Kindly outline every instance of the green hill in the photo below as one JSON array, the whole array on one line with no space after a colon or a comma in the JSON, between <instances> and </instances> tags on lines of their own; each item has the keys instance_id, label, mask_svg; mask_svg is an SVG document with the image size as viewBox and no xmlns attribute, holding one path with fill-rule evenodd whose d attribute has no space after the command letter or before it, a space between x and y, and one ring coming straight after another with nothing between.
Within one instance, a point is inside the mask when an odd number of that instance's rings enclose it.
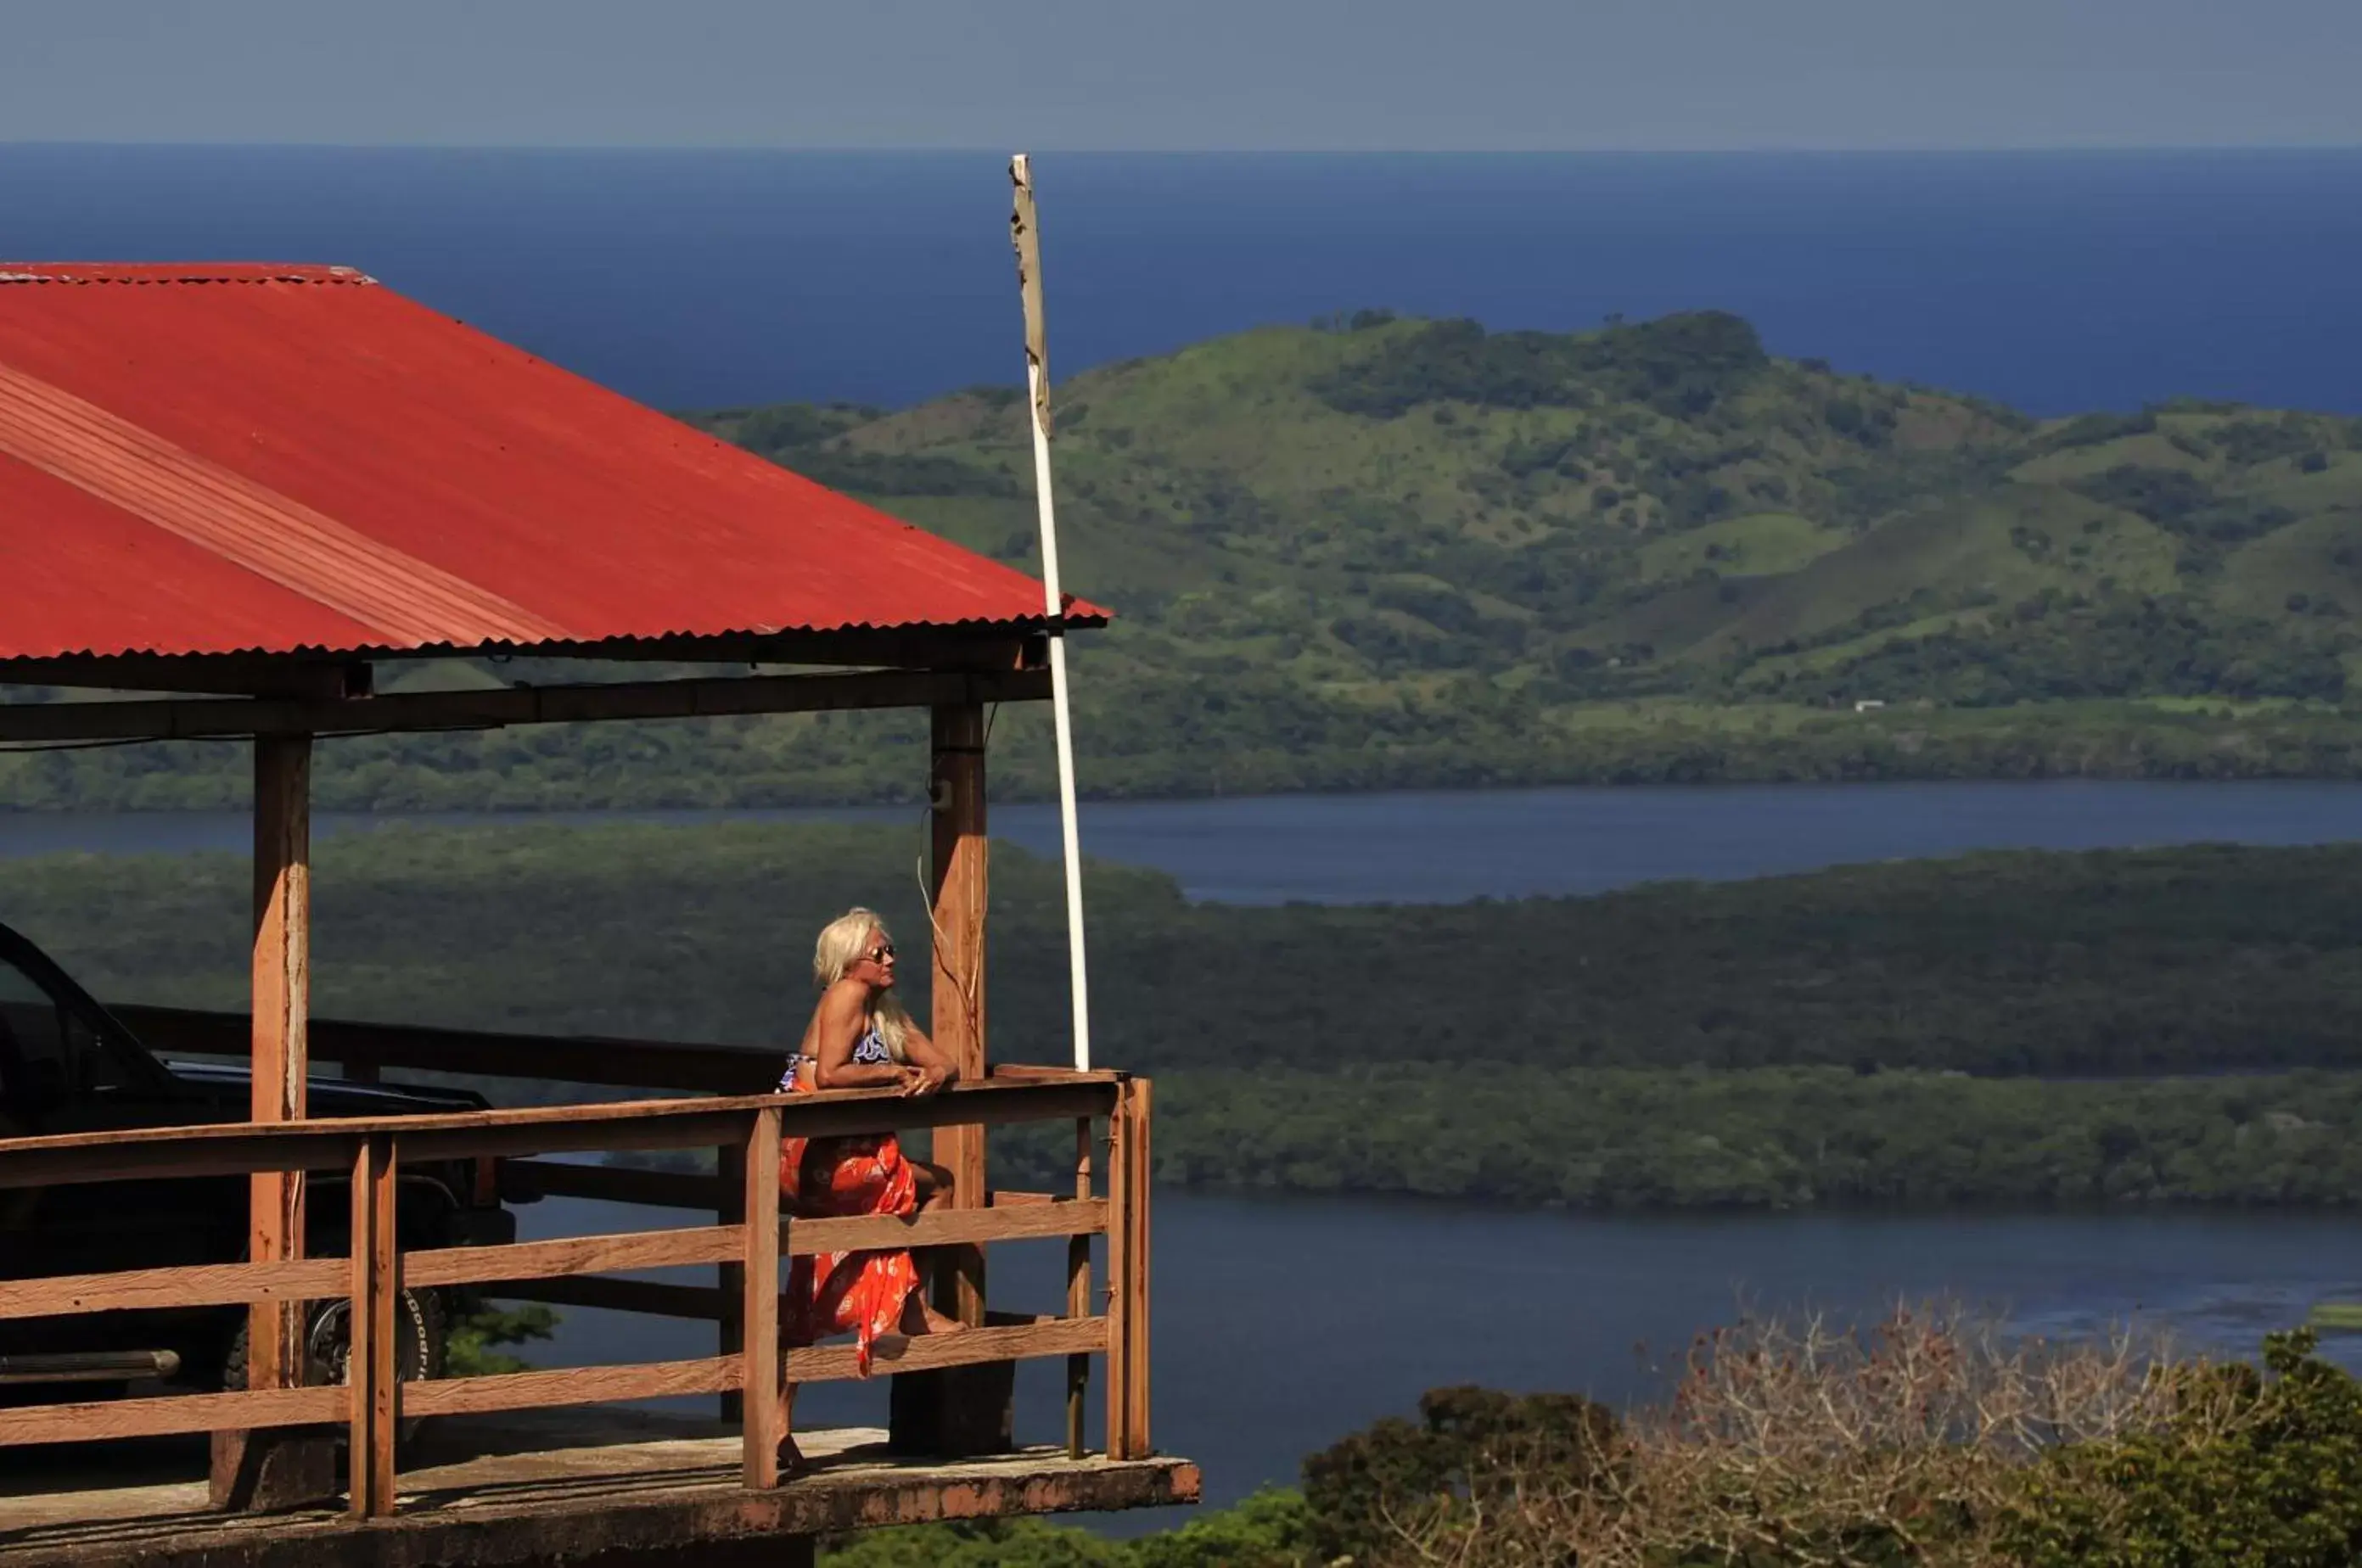
<instances>
[{"instance_id":1,"label":"green hill","mask_svg":"<svg viewBox=\"0 0 2362 1568\"><path fill-rule=\"evenodd\" d=\"M1263 329L1077 376L1057 393L1059 500L1069 581L1120 613L1077 652L1084 785L1102 795L1558 781L2090 773L2362 774L2362 703L2347 699L2362 629L2362 421L2193 402L2040 423L1994 404L1769 356L1746 322L1709 312L1562 336L1365 313L1309 327ZM624 750L568 736L341 743L322 780L331 800L377 805L783 802L912 792L892 719L843 718L646 729ZM1015 392L987 388L895 412L841 405L729 410L691 416L701 426L998 558L1032 564L1035 529L1024 415ZM179 762L135 774L114 755L0 759L0 790L25 805L88 798L174 805L237 787L229 762ZM1011 716L999 748L1004 784L1039 789L1049 765L1038 715Z\"/></svg>"},{"instance_id":2,"label":"green hill","mask_svg":"<svg viewBox=\"0 0 2362 1568\"><path fill-rule=\"evenodd\" d=\"M1484 334L1471 323L1385 321L1357 330L1267 329L1080 377L1060 395L1058 462L1074 576L1125 610L1120 660L1288 675L1308 694L1364 697L1440 674L1482 674L1542 704L1683 692L1726 700L1871 696L1986 705L2067 696L2338 697L2362 591L2362 421L2191 404L2040 425L1990 404L1769 358L1738 318L1703 313L1580 336ZM1014 396L977 392L898 414L759 411L709 415L708 427L1007 559L1027 560L1033 542L1022 413ZM2048 679L2015 665L2060 643L2106 643L2113 656ZM1996 667L1970 688L1898 662L1937 647ZM2207 656L2159 647L2202 627Z\"/></svg>"}]
</instances>

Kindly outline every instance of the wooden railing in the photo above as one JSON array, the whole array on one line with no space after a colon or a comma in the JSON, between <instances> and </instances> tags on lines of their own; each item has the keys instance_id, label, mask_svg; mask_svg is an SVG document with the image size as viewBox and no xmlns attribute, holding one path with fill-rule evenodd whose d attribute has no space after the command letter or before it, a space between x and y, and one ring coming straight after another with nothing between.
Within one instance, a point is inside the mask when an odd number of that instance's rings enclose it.
<instances>
[{"instance_id":1,"label":"wooden railing","mask_svg":"<svg viewBox=\"0 0 2362 1568\"><path fill-rule=\"evenodd\" d=\"M911 1372L1044 1356L1069 1357L1068 1445L1081 1451L1082 1363L1106 1355L1106 1453L1120 1460L1148 1453L1147 1288L1149 1083L1118 1074L1032 1071L994 1076L916 1101L877 1091L658 1101L422 1116L166 1128L0 1140L0 1189L295 1171L343 1175L350 1179L349 1255L0 1281L0 1319L344 1298L350 1303L351 1351L347 1384L0 1409L0 1447L201 1432L344 1425L349 1432L348 1493L355 1514L385 1518L395 1508L395 1428L403 1420L715 1393L745 1395L743 1403L745 1484L778 1484L778 1386L856 1376L855 1350L835 1345L780 1350L778 1277L783 1256L840 1250L967 1245L1030 1238L1069 1237L1068 1290L1063 1317L993 1318L958 1333L880 1340L877 1370ZM395 1228L395 1187L404 1163L604 1151L727 1148L741 1177L728 1223L487 1246L402 1251ZM929 1127L1072 1120L1078 1130L1078 1185L1074 1196L1010 1195L999 1202L900 1218L782 1219L778 1175L782 1135L831 1136ZM720 1320L734 1327L737 1348L701 1359L398 1382L394 1312L403 1288L458 1287ZM701 1201L713 1201L715 1179L533 1160L524 1162L549 1189L649 1202L647 1183L701 1182ZM601 1277L611 1273L691 1265L725 1265L740 1287L734 1293ZM1087 1140L1097 1117L1109 1125L1105 1196L1093 1192ZM1109 1237L1105 1311L1093 1313L1089 1237Z\"/></svg>"}]
</instances>

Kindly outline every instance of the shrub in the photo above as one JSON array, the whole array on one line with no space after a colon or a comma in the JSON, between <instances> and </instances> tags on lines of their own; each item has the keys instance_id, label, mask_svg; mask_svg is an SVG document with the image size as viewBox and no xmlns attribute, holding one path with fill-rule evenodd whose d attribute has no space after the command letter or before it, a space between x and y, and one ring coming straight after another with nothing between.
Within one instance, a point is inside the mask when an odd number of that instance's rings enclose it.
<instances>
[{"instance_id":1,"label":"shrub","mask_svg":"<svg viewBox=\"0 0 2362 1568\"><path fill-rule=\"evenodd\" d=\"M1391 419L1424 404L1450 401L1500 408L1585 407L1602 400L1645 404L1670 417L1694 419L1748 384L1771 363L1753 327L1742 318L1722 312L1694 312L1585 334L1555 334L1531 331L1489 334L1474 320L1440 322L1396 339L1372 357L1315 383L1314 392L1339 411Z\"/></svg>"},{"instance_id":2,"label":"shrub","mask_svg":"<svg viewBox=\"0 0 2362 1568\"><path fill-rule=\"evenodd\" d=\"M2211 1387L2208 1368L2171 1362L2130 1335L2069 1348L2003 1335L1992 1322L1943 1307L1898 1310L1869 1331L1837 1330L1820 1321L1747 1323L1695 1340L1669 1402L1583 1431L1594 1445L1573 1464L1513 1461L1513 1473L1483 1477L1459 1507L1392 1519L1393 1541L1356 1563L1577 1563L1585 1568L1900 1568L1906 1563L2000 1565L2027 1473L2058 1446L2128 1441L2162 1429Z\"/></svg>"},{"instance_id":3,"label":"shrub","mask_svg":"<svg viewBox=\"0 0 2362 1568\"><path fill-rule=\"evenodd\" d=\"M2157 429L2157 416L2152 410L2130 415L2092 412L2072 419L2048 434L2041 444L2047 451L2102 444L2121 438L2151 433Z\"/></svg>"},{"instance_id":4,"label":"shrub","mask_svg":"<svg viewBox=\"0 0 2362 1568\"><path fill-rule=\"evenodd\" d=\"M2012 1557L2035 1568L2338 1568L2362 1561L2362 1383L2313 1355L2313 1336L2301 1332L2268 1337L2263 1370L2239 1364L2209 1370L2185 1388L2173 1418L2163 1429L2061 1448L2045 1456L2004 1526L2002 1543Z\"/></svg>"},{"instance_id":5,"label":"shrub","mask_svg":"<svg viewBox=\"0 0 2362 1568\"><path fill-rule=\"evenodd\" d=\"M1435 1389L1421 1397L1418 1423L1389 1417L1304 1462L1304 1492L1311 1540L1326 1562L1347 1556L1357 1562L1426 1535L1459 1532L1498 1511L1531 1475L1547 1475L1554 1485L1584 1486L1593 1465L1612 1448L1614 1422L1606 1409L1575 1395L1551 1394L1518 1397L1471 1387Z\"/></svg>"}]
</instances>

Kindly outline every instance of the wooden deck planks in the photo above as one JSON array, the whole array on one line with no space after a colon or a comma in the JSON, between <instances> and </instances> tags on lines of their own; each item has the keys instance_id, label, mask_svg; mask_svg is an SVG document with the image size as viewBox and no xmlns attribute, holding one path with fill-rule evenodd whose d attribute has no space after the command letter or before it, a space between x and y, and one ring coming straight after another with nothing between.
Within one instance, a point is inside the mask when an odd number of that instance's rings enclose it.
<instances>
[{"instance_id":1,"label":"wooden deck planks","mask_svg":"<svg viewBox=\"0 0 2362 1568\"><path fill-rule=\"evenodd\" d=\"M393 1568L432 1562L459 1568L500 1568L617 1552L796 1536L894 1523L1194 1503L1200 1485L1197 1467L1179 1461L1071 1461L1054 1448L957 1462L890 1459L875 1430L799 1434L817 1470L765 1493L743 1486L741 1440L714 1423L591 1409L458 1420L431 1428L417 1467L403 1475L400 1516L362 1524L325 1509L268 1519L206 1515L203 1482L143 1480L93 1490L27 1495L22 1475L0 1489L0 1568Z\"/></svg>"}]
</instances>

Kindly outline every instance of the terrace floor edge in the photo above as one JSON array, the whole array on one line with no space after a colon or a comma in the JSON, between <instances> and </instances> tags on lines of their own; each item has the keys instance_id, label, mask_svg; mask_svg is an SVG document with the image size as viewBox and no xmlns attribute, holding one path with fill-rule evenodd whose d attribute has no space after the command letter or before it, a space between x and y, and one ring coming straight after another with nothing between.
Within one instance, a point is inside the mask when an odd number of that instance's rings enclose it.
<instances>
[{"instance_id":1,"label":"terrace floor edge","mask_svg":"<svg viewBox=\"0 0 2362 1568\"><path fill-rule=\"evenodd\" d=\"M735 1437L613 1432L631 1441L556 1447L498 1442L475 1446L524 1451L476 1454L403 1475L404 1511L391 1519L359 1520L332 1508L245 1516L193 1510L146 1515L92 1510L93 1493L70 1486L50 1494L26 1492L20 1480L0 1496L0 1568L509 1568L550 1562L624 1565L693 1561L726 1563L765 1542L787 1563L793 1544L821 1535L883 1526L1195 1503L1202 1486L1198 1466L1181 1459L1070 1459L1060 1446L956 1461L894 1458L885 1452L882 1431L799 1434L817 1461L814 1470L767 1492L744 1487ZM126 1490L122 1506L138 1507L136 1491L160 1497L176 1487Z\"/></svg>"}]
</instances>

